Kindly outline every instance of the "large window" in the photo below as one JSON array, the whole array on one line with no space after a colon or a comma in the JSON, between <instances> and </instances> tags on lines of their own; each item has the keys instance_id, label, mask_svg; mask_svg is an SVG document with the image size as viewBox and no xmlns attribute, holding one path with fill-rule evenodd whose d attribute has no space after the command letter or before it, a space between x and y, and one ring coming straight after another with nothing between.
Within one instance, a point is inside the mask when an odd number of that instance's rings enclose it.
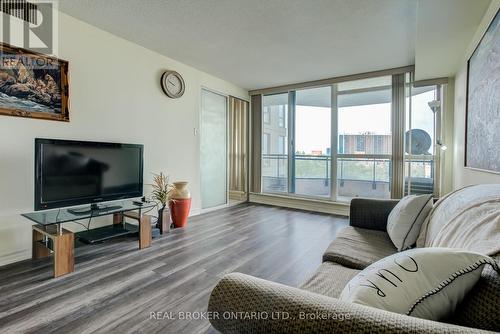
<instances>
[{"instance_id":1,"label":"large window","mask_svg":"<svg viewBox=\"0 0 500 334\"><path fill-rule=\"evenodd\" d=\"M283 193L293 196L312 197L346 202L355 197L390 198L395 190L409 194L433 192L437 183L436 166L439 157L436 153L436 146L440 115L439 86L413 87L409 79L403 80L404 75L384 76L344 82L318 87L293 90L283 93L263 96L263 132L267 137L262 139L262 193ZM406 123L405 129L398 127L397 138L393 138L392 130L400 120ZM397 154L393 157L393 147L398 148ZM393 159L398 169L394 173Z\"/></svg>"},{"instance_id":2,"label":"large window","mask_svg":"<svg viewBox=\"0 0 500 334\"><path fill-rule=\"evenodd\" d=\"M263 115L262 130L263 134L262 141L262 191L269 193L279 193L288 192L288 151L287 147L288 129L287 125L288 101L288 93L282 94L263 96ZM282 124L279 122L282 117L284 118ZM265 115L267 113L267 120Z\"/></svg>"},{"instance_id":3,"label":"large window","mask_svg":"<svg viewBox=\"0 0 500 334\"><path fill-rule=\"evenodd\" d=\"M364 197L389 198L391 193L390 182L391 140L391 103L392 79L390 75L376 78L344 82L337 85L338 102L338 141L339 145L337 163L337 200L346 201L353 197Z\"/></svg>"},{"instance_id":4,"label":"large window","mask_svg":"<svg viewBox=\"0 0 500 334\"><path fill-rule=\"evenodd\" d=\"M296 91L294 95L295 104L294 113L293 152L291 174L291 192L301 195L310 196L330 197L331 191L330 176L330 170L331 158L330 154L331 140L331 87L316 88Z\"/></svg>"},{"instance_id":5,"label":"large window","mask_svg":"<svg viewBox=\"0 0 500 334\"><path fill-rule=\"evenodd\" d=\"M408 82L406 85L405 145L405 186L404 191L405 195L412 194L431 194L435 192L437 177L436 162L439 152L436 148L436 130L439 126L439 122L441 113L441 106L438 86L431 86L415 87Z\"/></svg>"}]
</instances>

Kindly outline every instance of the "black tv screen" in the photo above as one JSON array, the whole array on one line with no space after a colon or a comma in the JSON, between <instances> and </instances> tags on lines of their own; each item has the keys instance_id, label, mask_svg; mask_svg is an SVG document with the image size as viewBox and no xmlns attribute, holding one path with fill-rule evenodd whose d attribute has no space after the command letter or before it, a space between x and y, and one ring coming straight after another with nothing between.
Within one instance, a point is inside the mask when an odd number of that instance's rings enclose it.
<instances>
[{"instance_id":1,"label":"black tv screen","mask_svg":"<svg viewBox=\"0 0 500 334\"><path fill-rule=\"evenodd\" d=\"M36 138L35 143L35 210L39 210L122 199L143 196L143 145L79 141L44 139Z\"/></svg>"}]
</instances>

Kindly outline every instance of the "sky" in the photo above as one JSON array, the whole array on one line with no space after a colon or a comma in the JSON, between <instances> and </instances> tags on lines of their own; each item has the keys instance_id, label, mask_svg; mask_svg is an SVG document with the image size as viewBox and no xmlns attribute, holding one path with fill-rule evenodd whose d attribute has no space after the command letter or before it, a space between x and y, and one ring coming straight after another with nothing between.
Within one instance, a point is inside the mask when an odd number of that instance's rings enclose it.
<instances>
[{"instance_id":1,"label":"sky","mask_svg":"<svg viewBox=\"0 0 500 334\"><path fill-rule=\"evenodd\" d=\"M319 150L326 154L326 149L330 147L330 129L331 125L330 116L331 111L330 108L316 107L296 105L296 151L308 153ZM348 107L339 108L338 126L339 130L339 134L361 134L367 132L378 134L391 134L391 108L390 103L379 104ZM412 127L423 129L432 136L433 130L433 121L432 112L427 103L434 99L434 90L413 96L412 103Z\"/></svg>"}]
</instances>

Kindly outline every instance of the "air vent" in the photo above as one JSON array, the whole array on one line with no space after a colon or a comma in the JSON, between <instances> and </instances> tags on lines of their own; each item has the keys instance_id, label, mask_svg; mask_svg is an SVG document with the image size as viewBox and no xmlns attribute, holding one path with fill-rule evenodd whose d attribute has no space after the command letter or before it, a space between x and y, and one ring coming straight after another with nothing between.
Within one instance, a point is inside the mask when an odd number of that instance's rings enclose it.
<instances>
[{"instance_id":1,"label":"air vent","mask_svg":"<svg viewBox=\"0 0 500 334\"><path fill-rule=\"evenodd\" d=\"M25 0L0 0L0 10L5 13L14 17L18 18L22 20L36 25L38 24L37 13L37 5L36 5Z\"/></svg>"}]
</instances>

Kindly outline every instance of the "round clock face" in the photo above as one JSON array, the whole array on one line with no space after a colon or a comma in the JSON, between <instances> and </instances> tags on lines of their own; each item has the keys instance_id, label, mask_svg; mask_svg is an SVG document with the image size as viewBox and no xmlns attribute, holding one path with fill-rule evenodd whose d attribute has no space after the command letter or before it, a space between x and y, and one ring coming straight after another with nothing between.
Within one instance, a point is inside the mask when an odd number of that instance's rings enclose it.
<instances>
[{"instance_id":1,"label":"round clock face","mask_svg":"<svg viewBox=\"0 0 500 334\"><path fill-rule=\"evenodd\" d=\"M184 93L185 89L185 84L183 79L181 75L174 71L166 71L161 78L161 85L163 90L166 95L172 98L177 98L181 97Z\"/></svg>"}]
</instances>

